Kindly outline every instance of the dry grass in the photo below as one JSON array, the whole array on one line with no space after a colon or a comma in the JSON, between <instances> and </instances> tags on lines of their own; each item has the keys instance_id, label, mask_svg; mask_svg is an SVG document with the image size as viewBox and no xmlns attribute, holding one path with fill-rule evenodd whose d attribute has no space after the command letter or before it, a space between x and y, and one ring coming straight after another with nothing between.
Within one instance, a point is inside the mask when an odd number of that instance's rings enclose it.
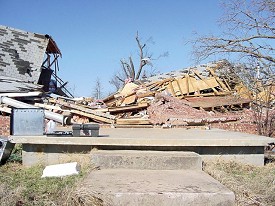
<instances>
[{"instance_id":1,"label":"dry grass","mask_svg":"<svg viewBox=\"0 0 275 206\"><path fill-rule=\"evenodd\" d=\"M108 197L104 196L104 197L100 194L95 193L84 187L79 187L73 194L72 199L73 205L86 206L109 206L113 205L109 199Z\"/></svg>"},{"instance_id":2,"label":"dry grass","mask_svg":"<svg viewBox=\"0 0 275 206\"><path fill-rule=\"evenodd\" d=\"M94 169L91 164L90 159L83 158L80 154L76 160L72 157L65 157L62 161L66 162L68 158L72 161L77 161L82 167L80 175L57 178L41 178L44 167L38 165L27 169L18 163L10 163L0 166L0 206L14 205L18 206L33 205L37 205L54 206L58 205L77 206L102 206L111 205L107 197L103 197L99 194L95 194L85 187L85 178L88 173ZM258 167L249 165L245 165L234 162L216 161L218 162L206 162L204 165L204 170L234 192L236 196L236 205L247 206L257 205L260 206L275 206L275 163L270 163L262 167Z\"/></svg>"},{"instance_id":3,"label":"dry grass","mask_svg":"<svg viewBox=\"0 0 275 206\"><path fill-rule=\"evenodd\" d=\"M234 192L236 197L236 205L245 206L275 206L275 163L270 163L262 167L258 166L246 165L234 162L227 162L219 160L215 162L205 162L204 167L204 171L206 172L219 181Z\"/></svg>"},{"instance_id":4,"label":"dry grass","mask_svg":"<svg viewBox=\"0 0 275 206\"><path fill-rule=\"evenodd\" d=\"M44 168L43 166L39 165L27 168L18 163L8 163L4 165L0 166L0 206L14 205L18 206L33 205L49 206L60 205L74 206L78 205L80 206L91 205L98 206L102 205L102 201L98 198L93 198L84 196L85 202L76 189L79 183L81 183L90 170L95 169L89 164L85 163L86 161L80 163L81 167L81 173L77 175L59 178L41 178L42 172ZM77 161L80 162L81 160Z\"/></svg>"}]
</instances>

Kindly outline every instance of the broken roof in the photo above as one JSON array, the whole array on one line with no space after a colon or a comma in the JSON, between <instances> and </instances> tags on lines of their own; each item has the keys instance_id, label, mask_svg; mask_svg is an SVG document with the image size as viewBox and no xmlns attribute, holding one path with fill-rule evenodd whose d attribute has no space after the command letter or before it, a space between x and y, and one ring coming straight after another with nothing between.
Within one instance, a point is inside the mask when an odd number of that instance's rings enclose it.
<instances>
[{"instance_id":1,"label":"broken roof","mask_svg":"<svg viewBox=\"0 0 275 206\"><path fill-rule=\"evenodd\" d=\"M35 84L27 82L24 82L18 79L10 77L2 76L0 74L0 93L17 92L27 92L31 91L36 90L36 91L42 89L42 86L40 85Z\"/></svg>"},{"instance_id":2,"label":"broken roof","mask_svg":"<svg viewBox=\"0 0 275 206\"><path fill-rule=\"evenodd\" d=\"M215 68L219 65L227 62L224 60L219 60L221 61L212 62L205 64L203 64L191 67L186 68L173 71L166 73L164 73L150 77L143 79L142 80L143 83L147 83L160 81L171 78L177 78L181 77L190 72L190 70L196 70L203 73L204 71L205 73L206 68Z\"/></svg>"},{"instance_id":3,"label":"broken roof","mask_svg":"<svg viewBox=\"0 0 275 206\"><path fill-rule=\"evenodd\" d=\"M13 77L21 80L26 82L30 82L37 83L40 75L41 70L41 66L44 60L45 53L53 54L57 54L62 55L58 47L54 41L49 35L45 35L34 33L24 31L0 25L0 75L9 77Z\"/></svg>"},{"instance_id":4,"label":"broken roof","mask_svg":"<svg viewBox=\"0 0 275 206\"><path fill-rule=\"evenodd\" d=\"M2 92L9 91L14 91L16 92L28 90L31 88L37 88L36 83L37 85L41 72L41 67L43 63L45 57L45 53L50 54L56 54L61 56L61 53L57 45L50 35L46 35L28 32L0 25L0 76L1 90ZM31 87L31 83L36 84ZM8 78L10 81L3 80Z\"/></svg>"}]
</instances>

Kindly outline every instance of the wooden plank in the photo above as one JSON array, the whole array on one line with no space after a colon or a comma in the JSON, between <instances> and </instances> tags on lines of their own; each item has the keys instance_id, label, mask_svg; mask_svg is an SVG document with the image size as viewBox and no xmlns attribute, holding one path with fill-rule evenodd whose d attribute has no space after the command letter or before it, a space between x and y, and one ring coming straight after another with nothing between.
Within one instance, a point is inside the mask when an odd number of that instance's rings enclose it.
<instances>
[{"instance_id":1,"label":"wooden plank","mask_svg":"<svg viewBox=\"0 0 275 206\"><path fill-rule=\"evenodd\" d=\"M168 89L170 93L171 91L171 94L175 97L176 97L176 93L175 93L171 80L168 85Z\"/></svg>"},{"instance_id":2,"label":"wooden plank","mask_svg":"<svg viewBox=\"0 0 275 206\"><path fill-rule=\"evenodd\" d=\"M190 93L193 92L197 94L201 92L198 91L200 90L199 85L199 80L198 80L194 77L190 77L189 80L189 84L190 92L189 90Z\"/></svg>"},{"instance_id":3,"label":"wooden plank","mask_svg":"<svg viewBox=\"0 0 275 206\"><path fill-rule=\"evenodd\" d=\"M190 88L189 87L189 75L187 74L185 75L186 81L187 95L189 95Z\"/></svg>"},{"instance_id":4,"label":"wooden plank","mask_svg":"<svg viewBox=\"0 0 275 206\"><path fill-rule=\"evenodd\" d=\"M194 74L207 84L214 92L215 94L219 94L219 92L213 87L211 87L211 84L210 86L206 80L205 82L205 79L201 76L197 70L193 70Z\"/></svg>"},{"instance_id":5,"label":"wooden plank","mask_svg":"<svg viewBox=\"0 0 275 206\"><path fill-rule=\"evenodd\" d=\"M155 92L153 92L149 91L149 92L138 94L137 95L138 98L142 98L151 96L155 96Z\"/></svg>"},{"instance_id":6,"label":"wooden plank","mask_svg":"<svg viewBox=\"0 0 275 206\"><path fill-rule=\"evenodd\" d=\"M92 109L86 108L82 106L74 104L68 103L68 102L55 99L50 99L49 101L53 103L56 103L66 107L71 108L77 110L79 110L86 113L92 114L96 116L103 117L109 119L113 119L113 121L116 117L112 115L106 114L102 112L97 111Z\"/></svg>"},{"instance_id":7,"label":"wooden plank","mask_svg":"<svg viewBox=\"0 0 275 206\"><path fill-rule=\"evenodd\" d=\"M212 69L208 67L209 68L205 68L211 73L211 75L215 77L217 81L220 85L225 91L229 91L229 87L228 89L227 87L219 78L215 73L213 70L214 69Z\"/></svg>"},{"instance_id":8,"label":"wooden plank","mask_svg":"<svg viewBox=\"0 0 275 206\"><path fill-rule=\"evenodd\" d=\"M114 105L115 105L117 100L116 99L114 96L114 94L111 95L102 100L105 104L109 106Z\"/></svg>"},{"instance_id":9,"label":"wooden plank","mask_svg":"<svg viewBox=\"0 0 275 206\"><path fill-rule=\"evenodd\" d=\"M177 96L181 96L182 94L180 87L176 79L175 80L171 82L173 88L176 95Z\"/></svg>"},{"instance_id":10,"label":"wooden plank","mask_svg":"<svg viewBox=\"0 0 275 206\"><path fill-rule=\"evenodd\" d=\"M35 103L35 106L42 108L44 108L48 110L54 110L63 111L63 109L59 106L50 105L38 103Z\"/></svg>"},{"instance_id":11,"label":"wooden plank","mask_svg":"<svg viewBox=\"0 0 275 206\"><path fill-rule=\"evenodd\" d=\"M182 95L186 95L187 93L187 89L186 78L181 78L177 79L180 89L180 90L182 94Z\"/></svg>"},{"instance_id":12,"label":"wooden plank","mask_svg":"<svg viewBox=\"0 0 275 206\"><path fill-rule=\"evenodd\" d=\"M48 105L36 103L35 106L41 107L47 109L52 109L62 111L68 111L68 112L84 116L92 119L95 120L102 122L109 123L113 123L114 121L107 118L102 117L95 115L83 112L84 111L72 110L65 110L58 106L50 105Z\"/></svg>"},{"instance_id":13,"label":"wooden plank","mask_svg":"<svg viewBox=\"0 0 275 206\"><path fill-rule=\"evenodd\" d=\"M95 109L95 111L100 112L105 112L103 113L109 112L108 108L99 108Z\"/></svg>"},{"instance_id":14,"label":"wooden plank","mask_svg":"<svg viewBox=\"0 0 275 206\"><path fill-rule=\"evenodd\" d=\"M3 105L0 105L0 111L3 112L10 114L11 114L11 108L7 107Z\"/></svg>"},{"instance_id":15,"label":"wooden plank","mask_svg":"<svg viewBox=\"0 0 275 206\"><path fill-rule=\"evenodd\" d=\"M134 93L136 93L134 92L138 89L136 88L139 88L139 85L135 84L131 82L132 83L127 83L119 93L120 97L121 96L127 97L125 96L130 95Z\"/></svg>"},{"instance_id":16,"label":"wooden plank","mask_svg":"<svg viewBox=\"0 0 275 206\"><path fill-rule=\"evenodd\" d=\"M123 125L124 124L120 125L114 125L115 128L154 128L154 126L150 124L135 125L131 124L133 125L129 125L125 124Z\"/></svg>"},{"instance_id":17,"label":"wooden plank","mask_svg":"<svg viewBox=\"0 0 275 206\"><path fill-rule=\"evenodd\" d=\"M98 121L101 122L113 124L115 122L114 119L110 119L103 117L92 114L77 110L70 110L70 112L76 114L91 118L92 119L98 122Z\"/></svg>"},{"instance_id":18,"label":"wooden plank","mask_svg":"<svg viewBox=\"0 0 275 206\"><path fill-rule=\"evenodd\" d=\"M136 110L145 108L149 106L149 104L147 103L140 103L142 104L131 106L116 107L114 108L108 108L108 111L112 113L126 112Z\"/></svg>"},{"instance_id":19,"label":"wooden plank","mask_svg":"<svg viewBox=\"0 0 275 206\"><path fill-rule=\"evenodd\" d=\"M149 119L144 119L138 118L140 119L134 118L136 119L117 119L116 122L117 125L146 125L151 124Z\"/></svg>"},{"instance_id":20,"label":"wooden plank","mask_svg":"<svg viewBox=\"0 0 275 206\"><path fill-rule=\"evenodd\" d=\"M227 87L228 89L229 87L230 92L232 90L228 83L226 79L223 78L223 80L225 83Z\"/></svg>"},{"instance_id":21,"label":"wooden plank","mask_svg":"<svg viewBox=\"0 0 275 206\"><path fill-rule=\"evenodd\" d=\"M198 94L188 95L185 96L186 98L191 97L203 97L212 96L216 96L216 94L214 93L202 93ZM219 96L225 96L231 94L231 92L219 92Z\"/></svg>"},{"instance_id":22,"label":"wooden plank","mask_svg":"<svg viewBox=\"0 0 275 206\"><path fill-rule=\"evenodd\" d=\"M134 103L136 100L136 94L132 94L132 95L127 97L123 100L121 104L129 105L130 104Z\"/></svg>"},{"instance_id":23,"label":"wooden plank","mask_svg":"<svg viewBox=\"0 0 275 206\"><path fill-rule=\"evenodd\" d=\"M211 87L211 88L216 87L220 86L219 85L219 84L215 78L213 77L208 77L210 78L206 78L205 77L204 82L207 82L205 83Z\"/></svg>"},{"instance_id":24,"label":"wooden plank","mask_svg":"<svg viewBox=\"0 0 275 206\"><path fill-rule=\"evenodd\" d=\"M182 90L180 86L179 80L177 79L176 81L181 95L182 97L183 93Z\"/></svg>"}]
</instances>

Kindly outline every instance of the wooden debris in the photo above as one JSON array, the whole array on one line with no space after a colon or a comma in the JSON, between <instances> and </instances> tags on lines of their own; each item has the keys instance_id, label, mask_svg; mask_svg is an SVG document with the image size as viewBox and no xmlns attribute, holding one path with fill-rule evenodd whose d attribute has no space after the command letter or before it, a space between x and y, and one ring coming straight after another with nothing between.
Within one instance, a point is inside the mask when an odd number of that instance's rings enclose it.
<instances>
[{"instance_id":1,"label":"wooden debris","mask_svg":"<svg viewBox=\"0 0 275 206\"><path fill-rule=\"evenodd\" d=\"M232 111L240 110L249 106L250 100L246 98L234 98L233 93L237 93L246 92L250 95L240 95L243 97L252 96L248 89L239 83L233 84L224 76L219 76L216 69L212 67L205 67L197 69L191 68L185 71L173 72L163 75L157 78L153 78L151 82L141 81L127 83L122 89L102 100L95 100L92 98L80 98L74 99L62 97L40 97L41 93L6 94L15 97L28 97L32 95L39 95L38 101L35 100L35 106L58 113L67 113L71 114L73 121L79 123L97 122L115 125L117 127L150 127L158 121L153 122L153 112L150 113L150 107L156 102L163 102L165 111L157 109L161 105L155 105L155 108L159 114L160 118L164 118L160 122L170 121L170 125L179 122L188 125L202 125L206 123L220 121L228 121L225 119L202 117L209 111L226 113ZM160 95L165 95L180 102L176 104L171 100L165 102L157 97ZM0 112L10 113L11 109L0 104ZM263 101L268 98L263 90L260 97ZM170 118L172 109L176 119ZM179 114L179 109L184 104L183 112ZM191 111L194 116L189 116ZM180 118L176 115L183 115ZM274 86L270 88L274 90Z\"/></svg>"},{"instance_id":2,"label":"wooden debris","mask_svg":"<svg viewBox=\"0 0 275 206\"><path fill-rule=\"evenodd\" d=\"M61 105L70 109L78 110L84 113L91 114L93 115L93 118L101 117L105 117L103 118L113 120L115 119L115 116L111 115L101 112L91 109L87 108L83 106L82 106L67 102L63 100L53 99L48 100L53 103Z\"/></svg>"},{"instance_id":3,"label":"wooden debris","mask_svg":"<svg viewBox=\"0 0 275 206\"><path fill-rule=\"evenodd\" d=\"M117 119L116 122L117 125L146 125L151 124L149 119L134 118L132 119Z\"/></svg>"},{"instance_id":4,"label":"wooden debris","mask_svg":"<svg viewBox=\"0 0 275 206\"><path fill-rule=\"evenodd\" d=\"M143 109L148 107L150 105L147 103L141 103L141 104L130 106L115 107L111 108L113 107L108 108L108 111L111 113L115 113L124 112L122 113L130 111Z\"/></svg>"},{"instance_id":5,"label":"wooden debris","mask_svg":"<svg viewBox=\"0 0 275 206\"><path fill-rule=\"evenodd\" d=\"M11 108L8 107L4 105L0 105L0 111L6 113L11 114Z\"/></svg>"}]
</instances>

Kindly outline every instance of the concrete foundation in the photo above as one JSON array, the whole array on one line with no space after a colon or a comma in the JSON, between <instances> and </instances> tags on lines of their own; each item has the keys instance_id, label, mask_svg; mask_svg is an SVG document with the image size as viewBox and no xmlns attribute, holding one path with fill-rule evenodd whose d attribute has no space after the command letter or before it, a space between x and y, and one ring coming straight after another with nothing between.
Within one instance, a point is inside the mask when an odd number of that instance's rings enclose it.
<instances>
[{"instance_id":1,"label":"concrete foundation","mask_svg":"<svg viewBox=\"0 0 275 206\"><path fill-rule=\"evenodd\" d=\"M274 139L267 137L227 131L215 129L211 130L199 130L193 129L189 130L183 129L132 129L100 129L100 133L99 137L58 137L36 136L12 136L11 141L15 143L23 143L23 164L29 166L39 162L43 164L51 164L62 163L69 157L82 155L84 157L90 157L90 153L93 149L102 150L125 150L180 151L189 151L198 153L203 159L211 159L215 158L228 159L239 161L245 163L257 165L264 165L264 147L269 143L274 142Z\"/></svg>"}]
</instances>

